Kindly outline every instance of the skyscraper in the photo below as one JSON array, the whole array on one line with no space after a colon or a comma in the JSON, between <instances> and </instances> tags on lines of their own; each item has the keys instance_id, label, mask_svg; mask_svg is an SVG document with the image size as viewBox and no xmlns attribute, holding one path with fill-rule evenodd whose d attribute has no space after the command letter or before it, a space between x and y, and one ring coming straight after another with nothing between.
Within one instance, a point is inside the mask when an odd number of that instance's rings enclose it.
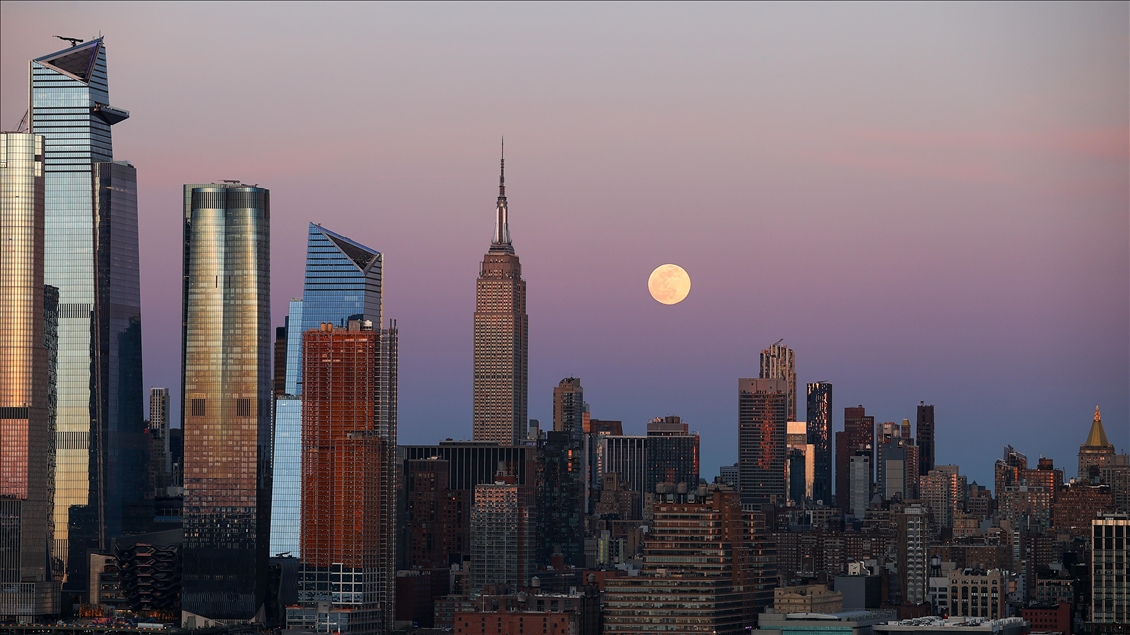
<instances>
[{"instance_id":1,"label":"skyscraper","mask_svg":"<svg viewBox=\"0 0 1130 635\"><path fill-rule=\"evenodd\" d=\"M326 323L345 328L349 320L370 320L378 330L382 324L383 254L315 223L309 223L303 292L303 298L291 300L285 326L286 338L282 358L286 366L281 373L281 392L276 390L270 551L272 555L287 553L297 556L299 549L301 485L301 444L303 408L302 336L305 332L319 329ZM379 403L386 408L391 404L393 415L383 414L380 421L395 420L395 382L390 393ZM395 347L385 346L380 351L395 353ZM395 368L395 364L381 364L380 369ZM390 381L386 376L380 385L385 386Z\"/></svg>"},{"instance_id":2,"label":"skyscraper","mask_svg":"<svg viewBox=\"0 0 1130 635\"><path fill-rule=\"evenodd\" d=\"M783 340L778 341L762 351L760 358L760 379L778 379L787 381L787 421L797 421L797 388L794 350L780 344Z\"/></svg>"},{"instance_id":3,"label":"skyscraper","mask_svg":"<svg viewBox=\"0 0 1130 635\"><path fill-rule=\"evenodd\" d=\"M857 407L846 407L844 413L844 431L835 434L836 443L835 454L836 476L835 488L837 505L846 515L851 509L851 469L852 457L865 454L872 457L867 461L868 477L868 489L873 480L872 466L874 442L874 417L865 415L865 408L861 405Z\"/></svg>"},{"instance_id":4,"label":"skyscraper","mask_svg":"<svg viewBox=\"0 0 1130 635\"><path fill-rule=\"evenodd\" d=\"M925 475L935 468L935 429L934 406L921 402L917 408L916 428L915 433L919 450L919 475Z\"/></svg>"},{"instance_id":5,"label":"skyscraper","mask_svg":"<svg viewBox=\"0 0 1130 635\"><path fill-rule=\"evenodd\" d=\"M382 337L369 321L350 320L346 329L327 324L303 334L302 523L299 571L299 601L303 608L288 609L288 626L312 626L311 621L326 621L336 633L381 633L392 627L395 566L395 502L387 500L396 493L389 480L394 459L395 437L382 433L380 420ZM317 608L320 602L331 604L329 611Z\"/></svg>"},{"instance_id":6,"label":"skyscraper","mask_svg":"<svg viewBox=\"0 0 1130 635\"><path fill-rule=\"evenodd\" d=\"M166 488L172 484L172 461L170 443L169 396L168 387L150 387L149 409L150 413L148 431L151 440L149 462L151 466L150 473L153 481L150 485L156 496L164 496L168 493Z\"/></svg>"},{"instance_id":7,"label":"skyscraper","mask_svg":"<svg viewBox=\"0 0 1130 635\"><path fill-rule=\"evenodd\" d=\"M184 558L182 600L183 624L190 629L216 620L252 620L263 615L266 590L270 480L271 387L270 262L270 210L268 189L232 182L184 186L183 388L182 417L184 432Z\"/></svg>"},{"instance_id":8,"label":"skyscraper","mask_svg":"<svg viewBox=\"0 0 1130 635\"><path fill-rule=\"evenodd\" d=\"M0 516L5 530L0 534L0 608L0 620L27 621L59 612L59 585L54 580L52 568L52 499L55 455L53 451L56 423L52 349L56 345L57 291L44 288L44 137L40 135L0 132L0 242L4 247L0 252L0 456ZM53 307L44 307L49 294Z\"/></svg>"},{"instance_id":9,"label":"skyscraper","mask_svg":"<svg viewBox=\"0 0 1130 635\"><path fill-rule=\"evenodd\" d=\"M528 317L526 313L526 286L521 277L521 268L510 239L504 180L504 157L501 164L499 194L496 209L496 228L490 249L482 261L476 287L476 308L474 316L474 369L473 438L514 445L524 438L527 421L528 374Z\"/></svg>"},{"instance_id":10,"label":"skyscraper","mask_svg":"<svg viewBox=\"0 0 1130 635\"><path fill-rule=\"evenodd\" d=\"M832 384L827 382L817 382L807 384L807 431L808 443L814 446L814 467L813 500L822 501L824 505L830 505L832 501L832 435Z\"/></svg>"},{"instance_id":11,"label":"skyscraper","mask_svg":"<svg viewBox=\"0 0 1130 635\"><path fill-rule=\"evenodd\" d=\"M579 379L571 377L562 380L553 392L554 413L553 430L538 442L540 449L539 466L542 477L542 493L539 499L542 505L540 516L540 535L543 551L539 559L545 564L553 554L562 553L567 564L579 567L585 566L584 533L585 496L588 471L582 446L584 409L583 390Z\"/></svg>"},{"instance_id":12,"label":"skyscraper","mask_svg":"<svg viewBox=\"0 0 1130 635\"><path fill-rule=\"evenodd\" d=\"M478 593L488 585L500 585L514 590L527 584L532 573L529 541L530 510L524 503L516 476L498 475L493 483L477 485L474 489L474 502L471 514L471 587L473 593Z\"/></svg>"},{"instance_id":13,"label":"skyscraper","mask_svg":"<svg viewBox=\"0 0 1130 635\"><path fill-rule=\"evenodd\" d=\"M101 215L94 186L99 175L95 164L112 161L111 126L129 117L128 112L109 106L106 53L102 37L37 58L31 62L30 132L43 136L47 151L44 155L44 281L59 289L58 407L53 535L55 556L69 561L71 530L79 532L81 541L95 547L104 542L109 526L118 522L106 516L106 488L100 485L99 461L111 449L97 445L116 424L98 420L108 388L100 383L107 379L98 363L101 347L97 337L107 333L99 329L109 317L99 314L105 308L100 303L96 221ZM79 560L68 564L67 586L73 590L85 593L85 552L79 545ZM129 196L124 191L118 201Z\"/></svg>"},{"instance_id":14,"label":"skyscraper","mask_svg":"<svg viewBox=\"0 0 1130 635\"><path fill-rule=\"evenodd\" d=\"M698 433L689 431L689 425L683 422L679 416L654 417L647 425L646 463L646 475L645 492L654 493L656 485L660 483L686 483L689 488L696 488L699 481L700 463L700 441Z\"/></svg>"},{"instance_id":15,"label":"skyscraper","mask_svg":"<svg viewBox=\"0 0 1130 635\"><path fill-rule=\"evenodd\" d=\"M739 435L738 444L739 482L742 502L751 502L757 499L774 500L781 502L786 501L785 464L787 449L787 417L788 381L784 379L744 379L739 379Z\"/></svg>"},{"instance_id":16,"label":"skyscraper","mask_svg":"<svg viewBox=\"0 0 1130 635\"><path fill-rule=\"evenodd\" d=\"M94 322L96 334L92 359L97 367L96 398L92 428L91 481L94 488L91 499L99 520L99 549L109 550L111 538L124 534L138 534L148 532L154 515L151 485L138 475L147 474L148 446L145 430L144 386L142 372L142 346L136 169L126 161L94 163L96 280Z\"/></svg>"}]
</instances>

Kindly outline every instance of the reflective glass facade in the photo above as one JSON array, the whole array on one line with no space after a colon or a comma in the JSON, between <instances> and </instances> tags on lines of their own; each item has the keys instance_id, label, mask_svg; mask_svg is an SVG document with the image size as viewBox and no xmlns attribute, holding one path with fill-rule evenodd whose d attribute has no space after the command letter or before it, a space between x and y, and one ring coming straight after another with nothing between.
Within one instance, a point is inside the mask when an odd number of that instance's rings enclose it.
<instances>
[{"instance_id":1,"label":"reflective glass facade","mask_svg":"<svg viewBox=\"0 0 1130 635\"><path fill-rule=\"evenodd\" d=\"M183 622L190 627L198 623L197 616L225 620L252 620L263 609L266 591L270 487L271 369L272 335L269 298L269 192L263 188L226 184L185 186L184 299L183 425L184 431L184 559L182 600Z\"/></svg>"},{"instance_id":2,"label":"reflective glass facade","mask_svg":"<svg viewBox=\"0 0 1130 635\"><path fill-rule=\"evenodd\" d=\"M56 345L57 291L44 288L44 137L25 133L0 133L0 243L5 247L0 252L0 591L0 620L24 621L59 612L59 585L53 581L52 549L55 421L52 347Z\"/></svg>"},{"instance_id":3,"label":"reflective glass facade","mask_svg":"<svg viewBox=\"0 0 1130 635\"><path fill-rule=\"evenodd\" d=\"M822 501L825 506L832 503L832 446L831 442L833 385L827 382L816 382L807 384L807 420L806 427L807 443L814 446L815 455L814 459L815 469L813 484L813 500Z\"/></svg>"},{"instance_id":4,"label":"reflective glass facade","mask_svg":"<svg viewBox=\"0 0 1130 635\"><path fill-rule=\"evenodd\" d=\"M286 555L297 557L299 553L299 540L301 516L301 460L302 402L300 398L285 395L275 400L275 420L273 454L273 474L271 509L271 528L269 553L273 556Z\"/></svg>"},{"instance_id":5,"label":"reflective glass facade","mask_svg":"<svg viewBox=\"0 0 1130 635\"><path fill-rule=\"evenodd\" d=\"M781 504L786 500L785 465L787 442L788 381L784 379L753 379L741 378L739 382L739 460L739 487L743 502L753 502L757 500L775 500Z\"/></svg>"},{"instance_id":6,"label":"reflective glass facade","mask_svg":"<svg viewBox=\"0 0 1130 635\"><path fill-rule=\"evenodd\" d=\"M154 515L152 485L148 478L148 458L142 370L142 350L136 170L127 162L102 162L94 165L96 284L94 361L97 368L96 397L91 440L91 483L93 488L91 504L99 511L99 548L108 550L110 539L123 534L138 534L150 531Z\"/></svg>"},{"instance_id":7,"label":"reflective glass facade","mask_svg":"<svg viewBox=\"0 0 1130 635\"><path fill-rule=\"evenodd\" d=\"M91 362L99 343L91 339L97 328L96 198L93 187L95 163L112 161L111 125L128 117L128 113L109 107L105 46L100 38L31 61L30 130L44 136L47 149L44 166L45 188L45 283L59 288L58 377L58 410L56 448L57 471L54 504L54 553L68 559L70 535L76 531L95 546L105 535L105 515L85 508L89 503L98 503L97 473L90 470L91 464L97 466L98 452L91 442L92 423L98 415L101 376ZM85 586L85 565L75 562L78 579L67 582L75 587Z\"/></svg>"}]
</instances>

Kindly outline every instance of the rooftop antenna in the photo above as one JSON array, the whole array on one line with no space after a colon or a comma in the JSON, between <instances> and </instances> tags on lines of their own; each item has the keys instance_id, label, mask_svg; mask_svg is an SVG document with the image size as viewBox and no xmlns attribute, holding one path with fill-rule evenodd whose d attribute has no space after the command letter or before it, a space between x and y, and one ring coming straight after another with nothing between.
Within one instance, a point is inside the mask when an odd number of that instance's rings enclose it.
<instances>
[{"instance_id":1,"label":"rooftop antenna","mask_svg":"<svg viewBox=\"0 0 1130 635\"><path fill-rule=\"evenodd\" d=\"M83 39L67 37L55 35L54 37L58 39L70 42L72 47L76 46L85 41Z\"/></svg>"}]
</instances>

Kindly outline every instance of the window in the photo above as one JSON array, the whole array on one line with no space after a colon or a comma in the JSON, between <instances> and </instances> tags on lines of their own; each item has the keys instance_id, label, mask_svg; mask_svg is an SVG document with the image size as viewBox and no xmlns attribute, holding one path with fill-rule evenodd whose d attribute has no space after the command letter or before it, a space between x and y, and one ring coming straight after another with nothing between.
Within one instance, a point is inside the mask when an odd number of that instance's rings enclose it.
<instances>
[{"instance_id":1,"label":"window","mask_svg":"<svg viewBox=\"0 0 1130 635\"><path fill-rule=\"evenodd\" d=\"M198 417L202 417L206 416L206 412L205 399L191 399L191 416Z\"/></svg>"},{"instance_id":2,"label":"window","mask_svg":"<svg viewBox=\"0 0 1130 635\"><path fill-rule=\"evenodd\" d=\"M247 417L251 416L251 400L244 398L242 399L237 399L237 411L236 416L243 417Z\"/></svg>"}]
</instances>

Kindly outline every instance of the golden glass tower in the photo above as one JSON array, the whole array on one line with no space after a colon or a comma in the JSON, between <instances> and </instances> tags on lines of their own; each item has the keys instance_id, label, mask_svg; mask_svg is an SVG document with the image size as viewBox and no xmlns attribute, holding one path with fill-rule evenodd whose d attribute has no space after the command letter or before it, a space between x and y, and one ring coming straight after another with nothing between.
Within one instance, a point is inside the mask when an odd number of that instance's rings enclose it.
<instances>
[{"instance_id":1,"label":"golden glass tower","mask_svg":"<svg viewBox=\"0 0 1130 635\"><path fill-rule=\"evenodd\" d=\"M4 528L0 536L0 621L23 621L59 612L59 584L54 582L52 564L55 410L53 347L57 346L57 292L52 287L45 295L44 278L44 136L22 133L0 133L0 242L4 247L0 252L0 516Z\"/></svg>"},{"instance_id":2,"label":"golden glass tower","mask_svg":"<svg viewBox=\"0 0 1130 635\"><path fill-rule=\"evenodd\" d=\"M476 288L476 308L474 316L474 375L473 440L495 441L505 445L514 445L523 437L527 419L528 373L528 317L526 313L526 286L521 277L521 268L509 235L507 201L505 193L503 157L500 168L500 181L496 212L496 228L490 249L482 261Z\"/></svg>"}]
</instances>

